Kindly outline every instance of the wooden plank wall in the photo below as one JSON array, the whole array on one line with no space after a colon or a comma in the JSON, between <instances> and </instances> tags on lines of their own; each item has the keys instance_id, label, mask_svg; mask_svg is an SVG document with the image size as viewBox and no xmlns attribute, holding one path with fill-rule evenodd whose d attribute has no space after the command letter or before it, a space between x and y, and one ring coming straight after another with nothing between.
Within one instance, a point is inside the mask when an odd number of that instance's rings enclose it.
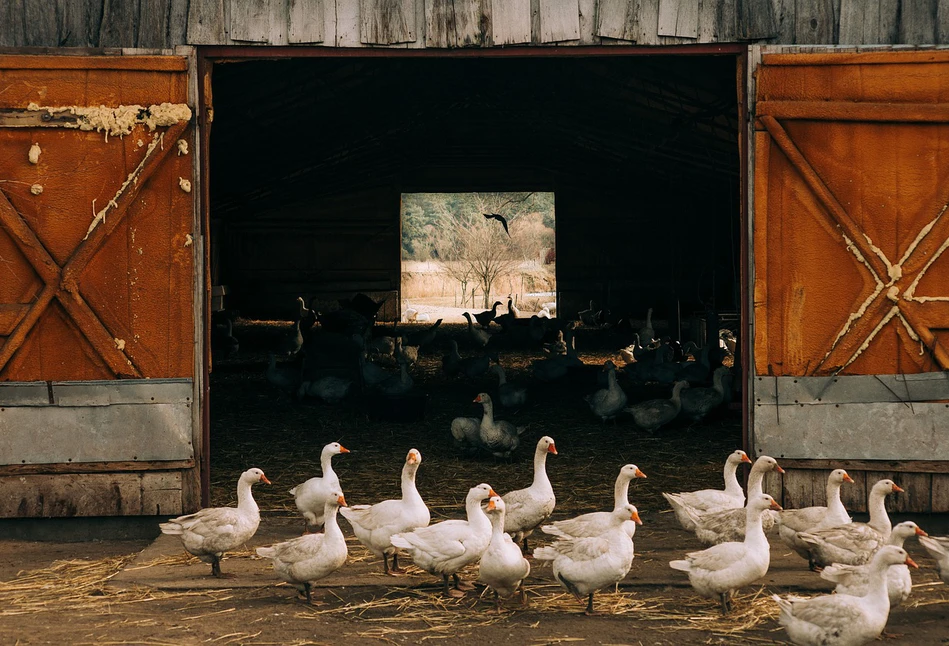
<instances>
[{"instance_id":1,"label":"wooden plank wall","mask_svg":"<svg viewBox=\"0 0 949 646\"><path fill-rule=\"evenodd\" d=\"M0 3L0 47L172 48L183 44L247 44L270 45L304 44L324 46L421 48L492 47L526 44L617 45L658 45L727 42L762 42L793 45L844 44L900 44L921 45L949 43L949 2L942 0L681 0L385 0L89 0L10 0Z\"/></svg>"}]
</instances>

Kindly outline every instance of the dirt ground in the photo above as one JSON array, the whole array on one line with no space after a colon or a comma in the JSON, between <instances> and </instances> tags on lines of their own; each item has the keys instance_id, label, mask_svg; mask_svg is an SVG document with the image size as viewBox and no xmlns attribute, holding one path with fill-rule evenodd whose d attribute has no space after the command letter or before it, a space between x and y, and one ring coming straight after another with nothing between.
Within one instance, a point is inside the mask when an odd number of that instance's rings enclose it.
<instances>
[{"instance_id":1,"label":"dirt ground","mask_svg":"<svg viewBox=\"0 0 949 646\"><path fill-rule=\"evenodd\" d=\"M357 398L337 406L298 401L269 387L262 374L271 331L246 325L239 359L219 365L212 378L212 505L233 505L236 475L252 465L262 468L275 485L254 488L264 515L257 537L224 561L223 569L238 575L225 581L210 578L207 566L185 556L170 536L156 541L100 541L72 543L0 540L0 644L250 644L417 643L444 640L460 643L727 644L786 643L770 593L812 594L830 588L777 540L772 540L772 569L758 584L742 589L732 615L722 618L715 603L694 595L684 574L668 569L668 560L700 547L695 538L678 528L660 493L721 486L721 463L742 442L738 413L724 410L697 426L678 425L649 436L636 432L626 420L604 425L592 417L581 396L594 389L591 370L554 386L531 385L531 405L510 418L527 426L522 453L512 461L474 460L458 455L448 439L451 417L481 414L471 400L480 391L492 392L495 380L468 382L441 378L439 351L423 356L412 376L427 395L424 419L407 424L370 419ZM528 583L530 607L507 606L500 616L480 589L457 601L438 596L434 578L420 572L395 580L382 576L379 562L351 540L349 561L315 593L315 605L308 607L273 577L267 562L254 556L252 547L298 534L302 527L287 489L318 473L318 452L327 441L339 441L354 452L333 460L350 505L398 495L398 472L407 449L416 446L424 456L417 483L432 511L433 521L460 516L466 489L483 480L502 493L530 482L530 447L545 433L556 438L559 454L550 458L547 468L559 500L555 518L610 507L614 474L623 463L634 462L650 477L631 486L630 499L639 507L644 523L636 535L637 558L619 590L597 593L597 617L584 617L581 604L552 582L549 567L536 563ZM914 539L906 547L922 568L914 573L915 590L907 605L891 611L888 644L949 644L949 589L937 579L932 562ZM599 365L619 343L607 333L578 335L577 350L589 365ZM529 382L529 362L541 353L530 351L501 358L512 380ZM662 393L663 388L638 386L620 379L632 401ZM913 518L932 533L949 533L947 518Z\"/></svg>"}]
</instances>

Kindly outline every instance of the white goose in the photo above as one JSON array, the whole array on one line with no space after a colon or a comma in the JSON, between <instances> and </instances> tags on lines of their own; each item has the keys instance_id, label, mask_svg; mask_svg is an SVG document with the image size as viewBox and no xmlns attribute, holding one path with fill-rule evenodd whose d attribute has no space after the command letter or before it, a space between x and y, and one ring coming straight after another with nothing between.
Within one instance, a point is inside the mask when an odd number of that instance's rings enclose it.
<instances>
[{"instance_id":1,"label":"white goose","mask_svg":"<svg viewBox=\"0 0 949 646\"><path fill-rule=\"evenodd\" d=\"M584 514L570 519L558 521L540 528L546 533L563 538L575 538L599 535L611 528L613 523L612 512L604 512L600 511ZM622 466L614 486L614 511L629 504L628 495L630 481L635 478L644 478L648 477L636 465L629 464ZM623 526L631 538L635 532L636 523L628 520Z\"/></svg>"},{"instance_id":2,"label":"white goose","mask_svg":"<svg viewBox=\"0 0 949 646\"><path fill-rule=\"evenodd\" d=\"M855 522L836 527L800 533L798 537L809 547L809 560L812 569L838 563L860 565L868 562L873 553L889 539L892 525L885 508L885 498L888 494L904 491L891 480L883 479L874 484L868 497L869 523Z\"/></svg>"},{"instance_id":3,"label":"white goose","mask_svg":"<svg viewBox=\"0 0 949 646\"><path fill-rule=\"evenodd\" d=\"M519 543L523 542L523 552L528 553L527 537L551 515L555 507L556 499L549 479L546 472L546 461L548 453L558 455L554 440L548 436L543 436L535 447L533 480L530 487L509 492L502 497L506 505L505 532L511 534L515 542Z\"/></svg>"},{"instance_id":4,"label":"white goose","mask_svg":"<svg viewBox=\"0 0 949 646\"><path fill-rule=\"evenodd\" d=\"M919 542L936 562L940 577L943 582L949 583L949 536L941 536L937 537L920 537Z\"/></svg>"},{"instance_id":5,"label":"white goose","mask_svg":"<svg viewBox=\"0 0 949 646\"><path fill-rule=\"evenodd\" d=\"M681 526L688 531L693 531L695 526L687 510L704 511L716 508L741 508L745 502L745 496L742 487L738 481L736 473L738 466L742 463L751 463L750 459L744 451L736 450L729 455L724 466L724 490L708 489L689 492L662 494L670 504Z\"/></svg>"},{"instance_id":6,"label":"white goose","mask_svg":"<svg viewBox=\"0 0 949 646\"><path fill-rule=\"evenodd\" d=\"M321 527L324 523L324 511L326 503L334 492L342 491L338 477L332 467L332 459L334 455L351 452L336 441L324 446L321 452L321 462L322 476L311 478L289 490L290 494L294 496L296 506L305 519L304 531L309 531L310 527Z\"/></svg>"},{"instance_id":7,"label":"white goose","mask_svg":"<svg viewBox=\"0 0 949 646\"><path fill-rule=\"evenodd\" d=\"M821 577L837 584L835 592L861 597L867 594L872 576L870 571L872 566L868 564L857 565L834 564L823 569ZM912 581L908 566L904 563L889 566L885 576L890 607L898 606L908 598L912 589ZM914 536L925 537L929 535L910 520L894 525L887 544L902 548L906 539Z\"/></svg>"},{"instance_id":8,"label":"white goose","mask_svg":"<svg viewBox=\"0 0 949 646\"><path fill-rule=\"evenodd\" d=\"M808 599L782 599L776 595L772 596L780 608L779 620L793 643L802 646L859 646L873 641L879 637L886 625L890 608L885 574L888 567L902 563L914 567L918 567L903 549L895 546L884 546L874 556L870 564L870 579L867 593L860 597L843 594L823 595Z\"/></svg>"},{"instance_id":9,"label":"white goose","mask_svg":"<svg viewBox=\"0 0 949 646\"><path fill-rule=\"evenodd\" d=\"M520 444L520 435L527 427L517 427L512 423L507 421L494 419L494 408L492 398L486 393L479 393L473 402L482 404L483 410L483 415L479 425L478 440L481 446L496 457L510 457Z\"/></svg>"},{"instance_id":10,"label":"white goose","mask_svg":"<svg viewBox=\"0 0 949 646\"><path fill-rule=\"evenodd\" d=\"M650 433L671 422L678 416L681 409L681 400L680 395L682 390L689 387L689 383L685 381L676 381L669 399L657 399L647 400L622 409L632 416L634 424L642 430Z\"/></svg>"},{"instance_id":11,"label":"white goose","mask_svg":"<svg viewBox=\"0 0 949 646\"><path fill-rule=\"evenodd\" d=\"M472 589L471 585L462 583L456 573L467 565L478 561L491 542L491 523L480 506L482 501L497 495L489 485L483 483L469 490L466 499L467 520L447 520L406 533L391 535L391 542L393 546L407 550L417 566L433 575L442 575L445 593L454 597L464 596L463 590ZM448 575L453 576L454 588L449 590Z\"/></svg>"},{"instance_id":12,"label":"white goose","mask_svg":"<svg viewBox=\"0 0 949 646\"><path fill-rule=\"evenodd\" d=\"M342 566L348 555L346 541L337 521L337 511L346 504L343 494L338 491L332 492L324 510L324 532L319 534L309 534L270 546L256 548L256 554L272 560L274 570L279 577L305 593L307 604L311 603L311 582L324 578Z\"/></svg>"},{"instance_id":13,"label":"white goose","mask_svg":"<svg viewBox=\"0 0 949 646\"><path fill-rule=\"evenodd\" d=\"M585 401L589 404L591 411L604 422L609 419L615 419L616 415L623 410L627 402L627 396L617 382L615 365L610 359L604 362L604 370L607 374L608 383L607 387L585 397Z\"/></svg>"},{"instance_id":14,"label":"white goose","mask_svg":"<svg viewBox=\"0 0 949 646\"><path fill-rule=\"evenodd\" d=\"M714 509L702 512L689 512L695 527L694 531L697 537L703 544L712 545L728 542L741 542L744 538L745 524L745 511L741 509ZM762 483L765 474L771 471L784 472L775 459L769 456L763 455L758 457L750 471L748 481L748 500L763 493ZM764 532L770 531L775 522L775 515L769 512L762 515L761 521Z\"/></svg>"},{"instance_id":15,"label":"white goose","mask_svg":"<svg viewBox=\"0 0 949 646\"><path fill-rule=\"evenodd\" d=\"M781 540L805 559L809 558L808 546L798 538L798 532L805 532L848 524L853 522L840 498L840 488L844 482L853 483L854 481L844 469L834 469L829 476L826 487L826 506L814 506L797 509L788 509L778 513L777 524Z\"/></svg>"},{"instance_id":16,"label":"white goose","mask_svg":"<svg viewBox=\"0 0 949 646\"><path fill-rule=\"evenodd\" d=\"M212 575L221 578L228 578L235 575L226 575L221 572L220 561L224 553L237 547L249 540L256 532L260 521L259 508L252 495L252 485L261 482L271 484L260 468L251 468L240 475L237 487L238 507L205 508L193 514L181 516L160 524L161 533L180 536L183 545L188 552L212 566Z\"/></svg>"},{"instance_id":17,"label":"white goose","mask_svg":"<svg viewBox=\"0 0 949 646\"><path fill-rule=\"evenodd\" d=\"M385 574L398 574L402 572L398 565L398 552L391 542L391 536L398 533L407 532L429 525L430 513L417 488L415 480L417 471L422 460L420 452L413 448L407 454L401 475L401 485L402 499L385 500L373 505L359 505L339 510L341 514L348 520L358 540L377 556L382 557ZM391 570L388 563L388 556L393 557Z\"/></svg>"},{"instance_id":18,"label":"white goose","mask_svg":"<svg viewBox=\"0 0 949 646\"><path fill-rule=\"evenodd\" d=\"M560 539L548 546L536 548L533 554L536 559L553 561L553 573L558 582L581 601L587 596L586 615L593 615L593 597L596 590L621 581L629 571L634 557L634 544L623 525L630 521L641 524L637 509L632 505L625 505L616 509L610 514L611 522L609 529L598 536Z\"/></svg>"},{"instance_id":19,"label":"white goose","mask_svg":"<svg viewBox=\"0 0 949 646\"><path fill-rule=\"evenodd\" d=\"M702 596L720 599L723 615L730 611L730 598L733 590L753 582L767 573L770 563L770 547L761 524L761 517L768 509L781 510L780 506L767 493L749 497L746 509L746 528L743 542L728 542L715 545L702 551L687 554L686 559L669 562L672 568L687 572L692 586Z\"/></svg>"},{"instance_id":20,"label":"white goose","mask_svg":"<svg viewBox=\"0 0 949 646\"><path fill-rule=\"evenodd\" d=\"M522 583L530 572L530 564L523 556L521 550L504 530L505 505L502 498L495 496L490 498L487 507L487 513L492 525L492 533L489 545L481 557L479 567L479 581L490 587L494 592L496 610L500 614L501 598L507 599L519 591L523 606L528 602Z\"/></svg>"}]
</instances>

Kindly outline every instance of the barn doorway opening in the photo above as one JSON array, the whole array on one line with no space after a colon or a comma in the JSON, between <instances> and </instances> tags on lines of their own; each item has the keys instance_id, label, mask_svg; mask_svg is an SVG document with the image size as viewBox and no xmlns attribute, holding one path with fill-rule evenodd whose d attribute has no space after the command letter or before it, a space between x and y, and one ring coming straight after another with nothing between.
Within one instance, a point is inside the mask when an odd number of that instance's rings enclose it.
<instances>
[{"instance_id":1,"label":"barn doorway opening","mask_svg":"<svg viewBox=\"0 0 949 646\"><path fill-rule=\"evenodd\" d=\"M427 322L441 318L447 323L465 323L464 312L471 316L489 310L499 315L509 311L508 303L522 316L556 317L556 262L554 193L530 191L521 192L441 193L404 193L401 202L401 239L402 267L400 292L402 319L407 322Z\"/></svg>"},{"instance_id":2,"label":"barn doorway opening","mask_svg":"<svg viewBox=\"0 0 949 646\"><path fill-rule=\"evenodd\" d=\"M637 377L620 362L635 333L649 326L656 338L708 347L712 365L724 358L717 340L719 324L737 329L745 294L740 141L743 51L741 47L650 51L616 47L460 51L438 56L413 50L307 51L306 57L259 59L260 49L229 50L212 63L214 121L210 136L209 212L212 285L223 287L223 315L230 313L239 348L233 357L212 361L209 429L213 502L233 497L233 480L244 467L259 466L291 487L317 474L321 445L337 440L355 452L335 459L342 480L398 463L412 446L427 460L418 477L435 504L454 505L461 483L489 481L498 491L516 487L522 470L467 455L454 445L448 426L455 417L481 417L477 394L498 392L499 379L493 372L469 375L444 369L454 340L460 360L496 355L509 382L527 385L531 404L521 410L497 410L497 416L530 426L513 458L528 457L539 436L569 428L570 457L560 461L554 480L573 477L613 483L617 465L655 451L624 412L617 420L620 431L606 433L583 397L595 390L607 359L619 365L619 381L632 403L671 395L669 380ZM461 323L407 322L403 268L404 209L417 194L527 194L556 196L556 328L529 323L492 336L488 348ZM301 312L298 301L332 319L359 295L379 306L369 339L402 337L421 348L407 370L414 398L380 410L372 398L381 391L353 371L325 372L354 382L343 399L298 396L303 366L328 347L287 355L279 353ZM725 406L709 417L715 429L678 419L663 440L669 455L692 455L698 441L705 451L689 471L691 481L667 486L719 486L719 459L743 444L740 414ZM535 364L566 347L574 348L582 367L548 383L535 374ZM366 360L395 379L399 364L381 340ZM262 508L296 510L282 485L259 491ZM268 379L269 354L298 381L285 388ZM662 499L644 491L639 508L662 509ZM393 492L360 491L359 502L370 502ZM712 387L711 365L692 385ZM734 367L732 387L741 387L740 367ZM357 481L393 484L368 475ZM353 338L345 325L334 332Z\"/></svg>"}]
</instances>

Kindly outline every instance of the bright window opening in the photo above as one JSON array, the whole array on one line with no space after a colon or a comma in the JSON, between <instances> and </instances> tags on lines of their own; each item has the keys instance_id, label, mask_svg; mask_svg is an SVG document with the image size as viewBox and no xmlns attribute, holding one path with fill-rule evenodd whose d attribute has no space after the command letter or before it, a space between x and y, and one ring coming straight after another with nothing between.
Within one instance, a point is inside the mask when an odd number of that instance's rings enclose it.
<instances>
[{"instance_id":1,"label":"bright window opening","mask_svg":"<svg viewBox=\"0 0 949 646\"><path fill-rule=\"evenodd\" d=\"M490 309L495 302L501 301L498 313L506 312L509 298L523 315L556 315L555 201L553 192L482 192L478 193L411 193L402 195L402 267L401 286L403 319L412 321L442 318L447 322L465 322L462 313Z\"/></svg>"}]
</instances>

